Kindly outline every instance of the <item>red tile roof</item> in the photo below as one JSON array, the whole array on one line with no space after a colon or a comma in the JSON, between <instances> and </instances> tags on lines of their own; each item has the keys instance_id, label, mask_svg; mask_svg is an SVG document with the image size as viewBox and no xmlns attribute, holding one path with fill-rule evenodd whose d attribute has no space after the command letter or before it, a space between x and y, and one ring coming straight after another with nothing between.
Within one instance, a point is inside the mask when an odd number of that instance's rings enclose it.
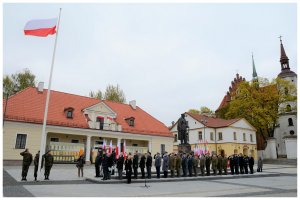
<instances>
[{"instance_id":1,"label":"red tile roof","mask_svg":"<svg viewBox=\"0 0 300 200\"><path fill-rule=\"evenodd\" d=\"M101 101L93 98L78 95L55 91L52 90L51 93L48 113L47 124L50 125L89 129L87 120L83 113L83 109L101 102ZM162 136L173 137L168 129L165 125L137 106L136 110L132 109L130 105L108 101L102 101L117 114L117 118L115 120L118 124L122 125L122 132L126 132L136 134L141 134L157 136ZM7 110L5 117L6 120L13 121L42 124L43 123L44 113L47 91L45 88L42 93L37 91L37 89L33 87L29 87L24 90L8 98ZM73 118L69 119L65 117L64 109L70 107L74 108L73 114ZM129 126L124 119L129 117L134 117L135 119L134 127ZM3 102L3 106L5 106L5 102Z\"/></svg>"},{"instance_id":2,"label":"red tile roof","mask_svg":"<svg viewBox=\"0 0 300 200\"><path fill-rule=\"evenodd\" d=\"M214 128L218 128L230 126L232 124L240 120L240 118L227 120L224 119L211 117L204 115L195 114L191 113L186 113L196 120L208 127ZM206 120L207 122L205 124L200 120Z\"/></svg>"}]
</instances>

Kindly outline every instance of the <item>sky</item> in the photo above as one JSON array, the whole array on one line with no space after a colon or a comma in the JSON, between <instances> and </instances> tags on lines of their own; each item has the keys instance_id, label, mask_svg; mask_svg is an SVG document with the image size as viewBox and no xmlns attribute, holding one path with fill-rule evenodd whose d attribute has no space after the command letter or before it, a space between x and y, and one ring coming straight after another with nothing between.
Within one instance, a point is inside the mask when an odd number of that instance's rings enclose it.
<instances>
[{"instance_id":1,"label":"sky","mask_svg":"<svg viewBox=\"0 0 300 200\"><path fill-rule=\"evenodd\" d=\"M45 89L48 85L55 35L44 38L23 35L23 29L27 21L34 19L42 19L58 17L59 8L62 8L61 17L51 89L58 91L86 96L92 91L100 90L104 92L107 85L119 85L125 94L127 103L131 100L136 100L138 106L168 126L179 118L181 113L204 106L216 111L237 72L248 80L252 79L252 62L251 53L253 52L258 76L270 79L276 78L281 71L280 62L280 42L278 38L281 34L287 56L289 57L291 70L297 73L297 3L158 3L123 3L66 3L62 4L36 3L3 3L3 75L10 75L28 68L36 77L37 82L45 82Z\"/></svg>"}]
</instances>

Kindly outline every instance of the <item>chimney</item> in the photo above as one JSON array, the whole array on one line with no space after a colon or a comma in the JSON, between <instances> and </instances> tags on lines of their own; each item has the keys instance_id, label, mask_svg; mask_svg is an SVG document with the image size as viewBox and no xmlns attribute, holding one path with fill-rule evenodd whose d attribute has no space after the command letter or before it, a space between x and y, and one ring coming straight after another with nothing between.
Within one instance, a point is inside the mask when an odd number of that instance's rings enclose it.
<instances>
[{"instance_id":1,"label":"chimney","mask_svg":"<svg viewBox=\"0 0 300 200\"><path fill-rule=\"evenodd\" d=\"M133 101L129 101L129 104L132 108L133 109L135 110L136 108L136 100L131 100Z\"/></svg>"},{"instance_id":2,"label":"chimney","mask_svg":"<svg viewBox=\"0 0 300 200\"><path fill-rule=\"evenodd\" d=\"M43 93L44 86L44 82L40 82L39 81L38 86L37 88L38 92Z\"/></svg>"}]
</instances>

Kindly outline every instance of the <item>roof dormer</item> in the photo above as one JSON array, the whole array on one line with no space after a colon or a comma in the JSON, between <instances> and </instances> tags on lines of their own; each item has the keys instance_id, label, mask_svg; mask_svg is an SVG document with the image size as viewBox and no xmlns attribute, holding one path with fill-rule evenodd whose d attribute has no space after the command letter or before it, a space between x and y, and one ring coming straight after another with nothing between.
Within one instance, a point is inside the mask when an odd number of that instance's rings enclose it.
<instances>
[{"instance_id":1,"label":"roof dormer","mask_svg":"<svg viewBox=\"0 0 300 200\"><path fill-rule=\"evenodd\" d=\"M71 119L73 119L73 114L74 108L72 107L68 107L64 109L64 111L66 118Z\"/></svg>"},{"instance_id":2,"label":"roof dormer","mask_svg":"<svg viewBox=\"0 0 300 200\"><path fill-rule=\"evenodd\" d=\"M125 120L128 124L130 126L134 127L134 123L135 119L134 117L128 117L130 118L126 118Z\"/></svg>"}]
</instances>

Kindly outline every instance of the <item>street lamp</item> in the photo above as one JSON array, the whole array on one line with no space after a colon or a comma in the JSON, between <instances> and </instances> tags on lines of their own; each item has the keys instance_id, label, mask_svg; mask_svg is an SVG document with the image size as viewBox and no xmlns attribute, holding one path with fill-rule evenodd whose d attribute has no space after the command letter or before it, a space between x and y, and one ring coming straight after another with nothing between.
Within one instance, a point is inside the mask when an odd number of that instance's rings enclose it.
<instances>
[{"instance_id":1,"label":"street lamp","mask_svg":"<svg viewBox=\"0 0 300 200\"><path fill-rule=\"evenodd\" d=\"M206 146L205 133L205 128L207 121L207 119L203 119L199 120L202 121L200 122L204 124L204 140L205 154L206 152Z\"/></svg>"}]
</instances>

